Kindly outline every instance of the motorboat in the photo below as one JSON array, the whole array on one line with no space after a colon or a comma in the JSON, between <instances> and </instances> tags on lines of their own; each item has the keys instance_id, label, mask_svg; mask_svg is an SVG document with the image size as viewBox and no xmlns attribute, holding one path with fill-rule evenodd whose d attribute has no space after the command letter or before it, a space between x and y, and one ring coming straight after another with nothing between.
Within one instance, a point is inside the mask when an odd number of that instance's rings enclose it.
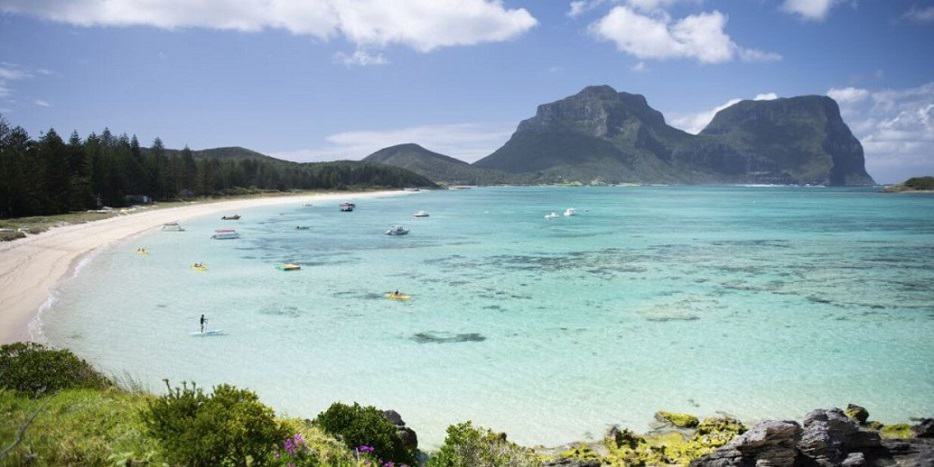
<instances>
[{"instance_id":1,"label":"motorboat","mask_svg":"<svg viewBox=\"0 0 934 467\"><path fill-rule=\"evenodd\" d=\"M300 226L296 226L296 230L310 230L310 226L298 225Z\"/></svg>"},{"instance_id":2,"label":"motorboat","mask_svg":"<svg viewBox=\"0 0 934 467\"><path fill-rule=\"evenodd\" d=\"M350 203L346 202L340 205L340 211L345 212L352 212L355 208L356 207L354 203Z\"/></svg>"},{"instance_id":3,"label":"motorboat","mask_svg":"<svg viewBox=\"0 0 934 467\"><path fill-rule=\"evenodd\" d=\"M180 226L177 222L171 222L163 225L161 230L164 231L171 231L180 232L186 230Z\"/></svg>"},{"instance_id":4,"label":"motorboat","mask_svg":"<svg viewBox=\"0 0 934 467\"><path fill-rule=\"evenodd\" d=\"M220 219L223 220L238 220L242 217L238 214L230 216L224 216Z\"/></svg>"},{"instance_id":5,"label":"motorboat","mask_svg":"<svg viewBox=\"0 0 934 467\"><path fill-rule=\"evenodd\" d=\"M286 263L278 266L278 270L279 269L283 271L296 271L301 270L301 266L297 264L291 263Z\"/></svg>"},{"instance_id":6,"label":"motorboat","mask_svg":"<svg viewBox=\"0 0 934 467\"><path fill-rule=\"evenodd\" d=\"M393 226L384 233L387 235L394 236L398 236L407 235L410 231L399 225Z\"/></svg>"},{"instance_id":7,"label":"motorboat","mask_svg":"<svg viewBox=\"0 0 934 467\"><path fill-rule=\"evenodd\" d=\"M429 213L425 211L421 210L417 211L412 216L416 218L424 218L429 217Z\"/></svg>"},{"instance_id":8,"label":"motorboat","mask_svg":"<svg viewBox=\"0 0 934 467\"><path fill-rule=\"evenodd\" d=\"M557 213L553 212L550 213L545 215L544 218L549 220L551 219L558 218L559 216Z\"/></svg>"},{"instance_id":9,"label":"motorboat","mask_svg":"<svg viewBox=\"0 0 934 467\"><path fill-rule=\"evenodd\" d=\"M573 208L568 208L564 211L563 215L566 217L569 217L574 216L577 214L576 210Z\"/></svg>"},{"instance_id":10,"label":"motorboat","mask_svg":"<svg viewBox=\"0 0 934 467\"><path fill-rule=\"evenodd\" d=\"M236 230L232 229L217 229L211 238L213 239L220 240L238 239L240 236Z\"/></svg>"}]
</instances>

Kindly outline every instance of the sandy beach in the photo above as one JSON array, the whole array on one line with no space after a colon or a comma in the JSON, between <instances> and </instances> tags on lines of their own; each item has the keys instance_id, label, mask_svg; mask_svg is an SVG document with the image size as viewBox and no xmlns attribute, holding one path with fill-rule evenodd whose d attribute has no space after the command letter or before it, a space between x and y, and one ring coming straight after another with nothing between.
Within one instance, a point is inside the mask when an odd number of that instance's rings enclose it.
<instances>
[{"instance_id":1,"label":"sandy beach","mask_svg":"<svg viewBox=\"0 0 934 467\"><path fill-rule=\"evenodd\" d=\"M232 214L242 209L280 204L317 202L378 197L401 194L399 190L378 192L311 194L291 196L282 196L196 203L179 207L147 210L97 221L54 228L46 232L19 240L0 244L0 344L30 340L29 324L48 299L59 281L69 273L80 258L89 253L131 236L161 227L165 223L209 215Z\"/></svg>"}]
</instances>

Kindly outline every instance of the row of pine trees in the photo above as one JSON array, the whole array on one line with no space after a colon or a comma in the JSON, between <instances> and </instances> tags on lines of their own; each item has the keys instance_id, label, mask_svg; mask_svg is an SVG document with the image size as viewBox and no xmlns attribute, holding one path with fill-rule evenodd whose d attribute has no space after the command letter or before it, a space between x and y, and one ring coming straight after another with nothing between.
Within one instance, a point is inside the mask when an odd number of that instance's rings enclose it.
<instances>
[{"instance_id":1,"label":"row of pine trees","mask_svg":"<svg viewBox=\"0 0 934 467\"><path fill-rule=\"evenodd\" d=\"M228 194L239 189L288 190L340 189L351 187L385 187L428 186L431 182L410 172L392 167L358 163L333 163L301 164L255 159L220 160L216 158L195 158L193 152L187 148L180 151L166 150L158 137L149 148L142 148L136 137L116 136L106 129L99 134L92 133L83 140L74 131L66 142L52 128L34 141L22 127L12 127L0 116L0 218L55 214L99 208L103 206L125 206L139 196L147 196L155 200L170 200L195 196L214 196Z\"/></svg>"}]
</instances>

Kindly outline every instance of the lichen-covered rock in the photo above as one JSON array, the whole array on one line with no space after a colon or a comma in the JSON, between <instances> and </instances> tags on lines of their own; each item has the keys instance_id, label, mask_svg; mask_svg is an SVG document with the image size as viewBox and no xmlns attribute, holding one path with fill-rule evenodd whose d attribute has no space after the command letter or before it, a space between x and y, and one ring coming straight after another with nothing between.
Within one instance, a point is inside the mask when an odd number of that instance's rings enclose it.
<instances>
[{"instance_id":1,"label":"lichen-covered rock","mask_svg":"<svg viewBox=\"0 0 934 467\"><path fill-rule=\"evenodd\" d=\"M861 424L866 422L869 416L869 412L863 407L858 405L852 404L848 404L845 410L845 414L850 418L856 421Z\"/></svg>"},{"instance_id":2,"label":"lichen-covered rock","mask_svg":"<svg viewBox=\"0 0 934 467\"><path fill-rule=\"evenodd\" d=\"M758 424L726 445L707 455L692 462L691 467L732 467L747 466L770 467L790 467L794 465L798 452L795 446L802 433L801 426L792 421L765 421Z\"/></svg>"},{"instance_id":3,"label":"lichen-covered rock","mask_svg":"<svg viewBox=\"0 0 934 467\"><path fill-rule=\"evenodd\" d=\"M883 426L879 432L883 438L890 439L902 439L913 438L915 434L910 425L905 423L900 423L898 424L892 424Z\"/></svg>"},{"instance_id":4,"label":"lichen-covered rock","mask_svg":"<svg viewBox=\"0 0 934 467\"><path fill-rule=\"evenodd\" d=\"M865 427L871 430L878 431L879 431L883 429L885 425L881 422L877 421L870 421L865 424Z\"/></svg>"},{"instance_id":5,"label":"lichen-covered rock","mask_svg":"<svg viewBox=\"0 0 934 467\"><path fill-rule=\"evenodd\" d=\"M925 418L915 425L911 427L915 437L920 438L934 438L934 418Z\"/></svg>"},{"instance_id":6,"label":"lichen-covered rock","mask_svg":"<svg viewBox=\"0 0 934 467\"><path fill-rule=\"evenodd\" d=\"M618 448L627 447L633 450L640 443L644 442L643 438L628 429L621 429L616 425L612 425L607 431L605 435L605 444L610 448Z\"/></svg>"},{"instance_id":7,"label":"lichen-covered rock","mask_svg":"<svg viewBox=\"0 0 934 467\"><path fill-rule=\"evenodd\" d=\"M698 418L692 415L684 413L679 413L663 411L659 411L654 414L656 420L665 423L669 423L674 426L680 428L695 428L699 423Z\"/></svg>"}]
</instances>

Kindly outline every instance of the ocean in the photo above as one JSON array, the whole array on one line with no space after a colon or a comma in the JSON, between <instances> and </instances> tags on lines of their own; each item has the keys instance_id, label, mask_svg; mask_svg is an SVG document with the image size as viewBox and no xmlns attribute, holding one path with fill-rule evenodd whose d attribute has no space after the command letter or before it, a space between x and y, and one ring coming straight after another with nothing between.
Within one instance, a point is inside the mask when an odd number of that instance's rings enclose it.
<instances>
[{"instance_id":1,"label":"ocean","mask_svg":"<svg viewBox=\"0 0 934 467\"><path fill-rule=\"evenodd\" d=\"M358 402L398 411L427 448L441 443L446 426L466 420L506 433L518 443L552 445L598 437L613 423L644 431L657 410L689 412L701 416L725 413L749 421L771 418L801 418L810 409L857 403L868 408L872 419L891 422L934 414L934 195L884 194L870 188L730 187L506 187L434 192L359 201L354 213L340 213L336 202L280 205L243 211L238 222L205 217L182 222L185 232L153 231L98 252L56 292L53 304L40 315L46 341L69 348L110 374L135 379L157 392L165 391L162 379L197 382L202 387L226 382L253 389L281 414L311 419L334 401ZM219 336L192 336L202 313ZM216 228L237 228L240 240L210 240ZM396 223L411 230L408 236L386 236L383 232ZM412 296L410 301L387 300L384 294L395 289ZM302 265L300 272L276 270L285 261ZM191 269L194 262L207 263L206 273ZM411 218L417 209L430 212L429 218ZM565 208L576 208L577 216L562 216Z\"/></svg>"}]
</instances>

